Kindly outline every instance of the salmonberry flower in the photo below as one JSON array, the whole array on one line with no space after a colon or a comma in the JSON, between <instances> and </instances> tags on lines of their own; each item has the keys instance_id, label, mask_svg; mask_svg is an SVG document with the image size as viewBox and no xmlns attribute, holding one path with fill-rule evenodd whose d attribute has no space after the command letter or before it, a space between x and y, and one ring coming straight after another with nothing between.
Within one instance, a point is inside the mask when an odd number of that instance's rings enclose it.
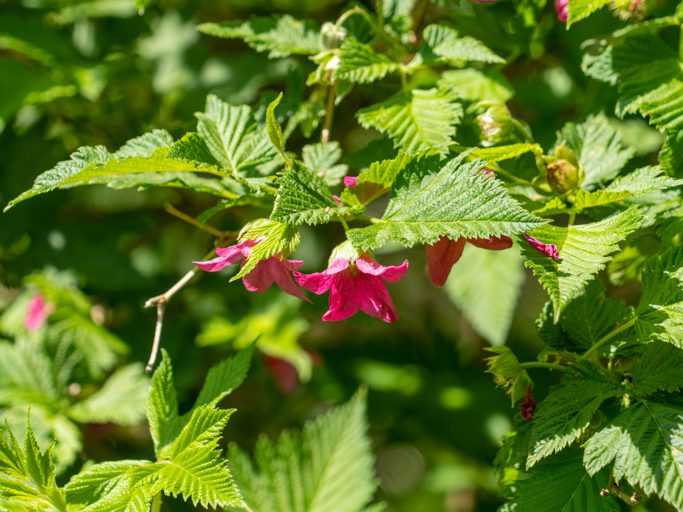
<instances>
[{"instance_id":1,"label":"salmonberry flower","mask_svg":"<svg viewBox=\"0 0 683 512\"><path fill-rule=\"evenodd\" d=\"M559 260L559 253L556 244L545 244L525 233L522 234L523 238L533 246L538 251L547 255L555 260Z\"/></svg>"},{"instance_id":2,"label":"salmonberry flower","mask_svg":"<svg viewBox=\"0 0 683 512\"><path fill-rule=\"evenodd\" d=\"M398 320L398 314L384 282L395 282L399 280L405 275L409 264L407 260L400 266L382 266L365 254L354 259L341 256L337 256L325 271L308 275L297 272L293 273L299 284L308 290L319 295L329 291L329 309L321 318L325 321L339 321L351 317L360 310L371 316L378 318L386 322L393 322Z\"/></svg>"},{"instance_id":3,"label":"salmonberry flower","mask_svg":"<svg viewBox=\"0 0 683 512\"><path fill-rule=\"evenodd\" d=\"M287 293L303 300L310 301L297 286L292 277L290 272L299 269L304 261L283 259L280 254L276 255L258 262L253 270L246 274L242 279L245 288L249 291L262 293L275 284ZM202 270L209 272L217 272L229 265L240 262L244 265L253 247L259 243L262 239L256 240L247 240L231 246L216 249L217 257L206 261L194 261L193 263Z\"/></svg>"},{"instance_id":4,"label":"salmonberry flower","mask_svg":"<svg viewBox=\"0 0 683 512\"><path fill-rule=\"evenodd\" d=\"M430 244L426 245L427 268L428 274L434 285L439 286L443 286L447 280L453 266L460 259L466 242L470 243L477 247L490 250L502 250L512 247L512 239L506 236L492 237L487 239L467 238L461 238L454 240L442 236L435 244Z\"/></svg>"},{"instance_id":5,"label":"salmonberry flower","mask_svg":"<svg viewBox=\"0 0 683 512\"><path fill-rule=\"evenodd\" d=\"M35 331L44 325L48 317L54 310L53 305L46 302L42 294L36 292L30 299L28 303L27 314L25 318L24 325L28 331Z\"/></svg>"},{"instance_id":6,"label":"salmonberry flower","mask_svg":"<svg viewBox=\"0 0 683 512\"><path fill-rule=\"evenodd\" d=\"M354 187L357 185L358 177L356 176L345 176L343 179L344 186L347 187Z\"/></svg>"},{"instance_id":7,"label":"salmonberry flower","mask_svg":"<svg viewBox=\"0 0 683 512\"><path fill-rule=\"evenodd\" d=\"M569 0L555 0L555 9L558 20L566 24L568 17L568 12Z\"/></svg>"}]
</instances>

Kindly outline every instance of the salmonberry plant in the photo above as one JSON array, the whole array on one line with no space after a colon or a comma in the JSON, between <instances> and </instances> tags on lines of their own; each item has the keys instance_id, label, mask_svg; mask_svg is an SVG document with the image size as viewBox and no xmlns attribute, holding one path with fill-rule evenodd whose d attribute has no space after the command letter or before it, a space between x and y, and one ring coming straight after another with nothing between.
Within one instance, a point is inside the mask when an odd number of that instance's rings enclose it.
<instances>
[{"instance_id":1,"label":"salmonberry plant","mask_svg":"<svg viewBox=\"0 0 683 512\"><path fill-rule=\"evenodd\" d=\"M217 38L227 60L235 44L245 44L285 67L285 79L249 104L232 104L211 93L196 118L196 129L175 139L166 129L154 129L113 150L102 145L82 147L42 175L6 208L52 190L102 184L116 189L170 187L213 198L210 208L191 216L167 205L171 214L216 238L214 250L187 263L187 273L168 291L146 301L158 314L148 372L155 368L150 387L140 365L120 366L128 346L98 323L89 300L66 274L35 273L0 318L5 340L0 345L0 404L5 422L0 439L0 510L123 511L161 510L163 496L179 496L207 509L324 512L381 510L366 423L366 390L360 389L349 402L308 422L301 433L284 432L276 442L261 437L252 455L234 445L225 456L219 442L233 410L218 406L246 378L254 349L266 352L276 373L283 358L306 381L314 358L299 347L279 351L273 337L296 337L309 326L305 318L318 301L328 301L322 322L340 322L361 313L387 323L400 322L401 308L392 299L393 284L415 273L411 286L444 287L474 329L490 343L486 370L508 395L515 410L512 429L501 442L495 464L503 510L520 512L615 511L650 503L683 511L683 242L683 10L673 2L604 0L526 1L382 0L339 7L335 19L311 21L284 14L197 25L203 38ZM275 286L284 295L268 304L280 324L269 329L246 323L244 349L212 367L191 407L181 415L170 358L164 350L157 366L155 353L175 320L165 307L196 275L232 269L231 284L259 294ZM556 134L532 133L523 108L516 108L510 76L534 65L544 33L558 26L581 38L581 72L597 88L601 82L617 101L591 102L592 112L566 123ZM85 464L62 485L56 476L81 453L80 424L136 424L146 416L153 445L148 460L117 460ZM544 345L536 360L524 360L504 345L525 278L525 266L548 297L534 325ZM306 270L299 242L321 229L338 237L325 266ZM352 153L338 133L374 133L372 142ZM594 16L609 17L607 34L586 30ZM32 46L10 37L7 47L31 56ZM536 392L534 378L547 372L553 384ZM636 136L626 134L624 118L639 127ZM228 219L240 229L223 231L220 219ZM646 135L656 142L643 150Z\"/></svg>"}]
</instances>

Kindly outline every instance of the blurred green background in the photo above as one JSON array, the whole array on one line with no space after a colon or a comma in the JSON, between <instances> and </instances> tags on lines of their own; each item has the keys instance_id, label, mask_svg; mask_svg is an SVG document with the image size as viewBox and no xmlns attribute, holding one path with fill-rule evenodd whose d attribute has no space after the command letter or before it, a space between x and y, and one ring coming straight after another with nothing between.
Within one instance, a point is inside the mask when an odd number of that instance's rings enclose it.
<instances>
[{"instance_id":1,"label":"blurred green background","mask_svg":"<svg viewBox=\"0 0 683 512\"><path fill-rule=\"evenodd\" d=\"M208 368L216 360L258 338L272 352L291 350L297 341L314 355L310 380L288 388L291 368L258 354L246 383L227 402L238 410L231 420L227 439L249 449L260 432L275 437L284 427L299 426L330 404L344 402L362 384L369 388L369 418L381 485L380 497L392 511L489 511L501 505L491 465L501 438L520 417L483 369L487 342L470 326L443 289L434 289L425 277L423 249L382 254L382 263L411 260L409 276L390 288L402 320L392 325L361 315L339 324L322 324L325 299L314 299L314 306L299 306L276 290L260 296L248 293L240 283L228 284L228 274L201 275L174 298L167 309L162 342L172 357L182 402L189 406ZM196 24L284 12L319 22L336 19L348 3L332 0L159 0L142 7L133 0L26 0L0 2L0 207L31 186L34 178L82 145L102 144L113 150L132 137L154 128L165 128L177 138L195 127L193 113L202 109L208 92L232 103L263 105L281 90L305 96L304 81L315 65L303 58L269 60L238 41L214 40L195 31ZM43 195L0 216L0 306L11 303L29 275L51 269L67 272L101 312L101 323L130 345L129 361L147 361L154 327L154 312L142 308L144 300L167 289L213 246L211 237L164 212L165 202L195 217L215 203L210 197L173 190L121 191L94 187ZM579 68L583 40L610 32L623 23L604 11L568 31L556 21L550 4L528 2L531 20L524 20L516 3L502 1L492 6L454 3L451 22L463 32L485 40L499 54L512 57L504 71L517 93L508 106L529 124L536 140L548 147L563 124L600 110L612 113L615 99L609 87L586 78ZM356 125L354 111L386 95L381 84L357 88L337 112L331 138L340 142L354 173L359 170L363 148L377 137ZM151 449L145 429L84 426L84 457L100 460L147 456ZM506 343L523 359L534 358L542 346L533 324L546 298L528 274ZM327 229L306 231L298 255L306 261L305 271L319 270L343 233ZM623 137L646 155L657 148L660 139L637 119L619 123ZM211 220L221 230L238 230L248 219L268 213L234 208ZM539 373L535 392L541 397L556 376ZM462 9L476 10L476 25L456 14ZM192 506L168 499L167 510L189 510ZM305 141L299 134L288 143L295 152ZM448 1L436 6L450 17Z\"/></svg>"}]
</instances>

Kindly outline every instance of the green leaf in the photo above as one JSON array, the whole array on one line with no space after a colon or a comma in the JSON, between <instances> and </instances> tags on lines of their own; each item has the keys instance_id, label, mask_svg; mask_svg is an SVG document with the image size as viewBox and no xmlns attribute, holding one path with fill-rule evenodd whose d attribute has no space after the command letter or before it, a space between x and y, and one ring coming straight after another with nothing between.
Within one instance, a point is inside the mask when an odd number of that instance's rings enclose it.
<instances>
[{"instance_id":1,"label":"green leaf","mask_svg":"<svg viewBox=\"0 0 683 512\"><path fill-rule=\"evenodd\" d=\"M284 143L281 128L275 117L275 110L279 104L283 96L282 91L268 106L266 110L266 127L269 139L273 145L278 150L285 160L289 160L285 153Z\"/></svg>"},{"instance_id":2,"label":"green leaf","mask_svg":"<svg viewBox=\"0 0 683 512\"><path fill-rule=\"evenodd\" d=\"M246 377L248 371L250 366L253 353L253 349L249 348L240 351L234 357L228 358L212 367L207 374L204 383L198 396L195 402L195 407L207 404L216 404L240 385Z\"/></svg>"},{"instance_id":3,"label":"green leaf","mask_svg":"<svg viewBox=\"0 0 683 512\"><path fill-rule=\"evenodd\" d=\"M386 133L392 138L395 147L409 153L432 150L441 153L447 153L448 145L453 142L454 126L462 116L462 109L453 93L446 90L433 88L427 90L415 89L408 93L400 93L385 101L360 110L356 115L363 128L373 128Z\"/></svg>"},{"instance_id":4,"label":"green leaf","mask_svg":"<svg viewBox=\"0 0 683 512\"><path fill-rule=\"evenodd\" d=\"M157 129L127 141L113 156L120 159L124 158L139 157L150 157L159 149L171 147L173 144L173 137L165 130L161 129Z\"/></svg>"},{"instance_id":5,"label":"green leaf","mask_svg":"<svg viewBox=\"0 0 683 512\"><path fill-rule=\"evenodd\" d=\"M543 242L556 244L561 258L557 261L536 250L529 244L523 245L523 252L527 259L526 266L530 268L550 297L553 304L555 322L559 321L560 315L568 303L580 295L588 283L605 265L610 259L610 255L619 249L618 244L639 227L642 219L637 207L632 207L627 210L595 223L571 226L567 228L548 225L530 231L530 235Z\"/></svg>"},{"instance_id":6,"label":"green leaf","mask_svg":"<svg viewBox=\"0 0 683 512\"><path fill-rule=\"evenodd\" d=\"M470 101L492 100L496 101L505 102L512 98L514 94L514 90L512 86L502 73L496 70L480 70L472 68L450 70L443 72L438 82L439 87L451 89L461 98Z\"/></svg>"},{"instance_id":7,"label":"green leaf","mask_svg":"<svg viewBox=\"0 0 683 512\"><path fill-rule=\"evenodd\" d=\"M147 399L146 410L150 431L154 444L155 450L157 454L174 440L179 430L178 403L177 396L173 380L173 372L170 357L162 348L162 360L153 375L151 382L151 388Z\"/></svg>"},{"instance_id":8,"label":"green leaf","mask_svg":"<svg viewBox=\"0 0 683 512\"><path fill-rule=\"evenodd\" d=\"M418 53L425 62L441 61L458 64L464 62L502 63L506 61L494 53L479 41L469 36L459 37L457 31L444 25L432 24L425 28L423 34L423 44Z\"/></svg>"},{"instance_id":9,"label":"green leaf","mask_svg":"<svg viewBox=\"0 0 683 512\"><path fill-rule=\"evenodd\" d=\"M613 179L633 156L633 151L623 145L621 138L616 130L609 123L604 114L590 115L582 124L567 123L558 134L555 149L563 146L567 147L573 151L585 172L585 179L582 184L582 188L589 188L595 184Z\"/></svg>"},{"instance_id":10,"label":"green leaf","mask_svg":"<svg viewBox=\"0 0 683 512\"><path fill-rule=\"evenodd\" d=\"M671 247L661 255L649 259L645 265L642 272L643 294L636 310L636 331L640 339L644 341L659 339L683 348L683 247Z\"/></svg>"},{"instance_id":11,"label":"green leaf","mask_svg":"<svg viewBox=\"0 0 683 512\"><path fill-rule=\"evenodd\" d=\"M244 453L231 446L231 458L234 477L244 496L245 501L252 510L266 510L274 512L356 512L365 508L371 500L376 488L370 442L367 436L367 425L365 419L365 393L358 393L350 402L329 412L306 425L301 437L286 432L282 434L275 445L263 437L257 443L255 456L256 464L252 464Z\"/></svg>"},{"instance_id":12,"label":"green leaf","mask_svg":"<svg viewBox=\"0 0 683 512\"><path fill-rule=\"evenodd\" d=\"M111 375L100 389L91 395L77 403L68 410L67 414L78 422L85 423L114 423L122 425L135 425L145 417L144 404L147 398L149 387L149 382L140 364L132 364L119 369Z\"/></svg>"},{"instance_id":13,"label":"green leaf","mask_svg":"<svg viewBox=\"0 0 683 512\"><path fill-rule=\"evenodd\" d=\"M672 393L680 391L683 386L683 350L666 343L655 342L645 346L644 352L637 361L633 370L632 377L636 393L643 397L658 391L664 391Z\"/></svg>"},{"instance_id":14,"label":"green leaf","mask_svg":"<svg viewBox=\"0 0 683 512\"><path fill-rule=\"evenodd\" d=\"M529 455L527 461L527 468L531 467L550 455L560 452L576 441L585 434L590 425L592 418L602 403L609 398L619 396L626 391L614 380L597 368L588 375L568 376L564 378L560 387L550 392L540 405L535 413L529 447Z\"/></svg>"},{"instance_id":15,"label":"green leaf","mask_svg":"<svg viewBox=\"0 0 683 512\"><path fill-rule=\"evenodd\" d=\"M254 17L247 21L235 21L220 23L207 23L201 24L197 27L200 32L217 37L242 39L253 49L260 52L269 51L269 58L284 57L291 55L314 55L322 51L318 27L313 22L297 20L288 15L270 18Z\"/></svg>"},{"instance_id":16,"label":"green leaf","mask_svg":"<svg viewBox=\"0 0 683 512\"><path fill-rule=\"evenodd\" d=\"M234 175L242 175L273 159L276 149L271 143L266 129L256 122L249 106L233 106L213 95L208 95L205 112L196 114L198 119L197 131L204 141L209 151L223 169L227 170Z\"/></svg>"},{"instance_id":17,"label":"green leaf","mask_svg":"<svg viewBox=\"0 0 683 512\"><path fill-rule=\"evenodd\" d=\"M568 7L567 26L569 27L573 24L591 15L596 11L609 4L609 0L572 0L572 2L568 3Z\"/></svg>"},{"instance_id":18,"label":"green leaf","mask_svg":"<svg viewBox=\"0 0 683 512\"><path fill-rule=\"evenodd\" d=\"M480 171L483 165L482 161L465 162L466 155L462 155L442 165L434 156L412 160L401 172L394 184L390 201L381 220L369 227L348 230L347 236L356 248L363 251L380 247L391 241L410 247L419 244L435 243L442 235L452 239L463 238L484 238L525 232L545 222L526 211L509 195L498 180Z\"/></svg>"},{"instance_id":19,"label":"green leaf","mask_svg":"<svg viewBox=\"0 0 683 512\"><path fill-rule=\"evenodd\" d=\"M637 198L663 191L683 184L683 180L676 180L666 176L661 168L654 166L639 169L617 179L604 189L594 191L578 190L574 200L574 206L577 211L622 201L626 199Z\"/></svg>"},{"instance_id":20,"label":"green leaf","mask_svg":"<svg viewBox=\"0 0 683 512\"><path fill-rule=\"evenodd\" d=\"M501 345L505 342L524 279L524 272L517 246L503 251L482 250L467 244L462 256L454 268L444 288L448 296L463 312L476 331L494 345Z\"/></svg>"},{"instance_id":21,"label":"green leaf","mask_svg":"<svg viewBox=\"0 0 683 512\"><path fill-rule=\"evenodd\" d=\"M302 150L302 160L305 167L322 179L329 186L339 185L346 174L348 170L348 166L342 163L338 163L342 156L342 152L338 142L334 141L330 142L312 144L304 146Z\"/></svg>"},{"instance_id":22,"label":"green leaf","mask_svg":"<svg viewBox=\"0 0 683 512\"><path fill-rule=\"evenodd\" d=\"M639 487L647 495L655 494L679 510L683 507L683 409L657 403L641 402L625 410L588 440L584 454L584 464L588 472L593 475L613 463L612 473L616 481L624 479L630 484Z\"/></svg>"},{"instance_id":23,"label":"green leaf","mask_svg":"<svg viewBox=\"0 0 683 512\"><path fill-rule=\"evenodd\" d=\"M354 213L354 208L340 206L332 197L332 193L321 177L315 174L305 167L296 163L291 169L286 171L278 181L279 188L271 216L271 220L293 225L299 225L304 224L313 225L331 222L332 219Z\"/></svg>"},{"instance_id":24,"label":"green leaf","mask_svg":"<svg viewBox=\"0 0 683 512\"><path fill-rule=\"evenodd\" d=\"M369 45L361 43L352 38L347 38L342 44L339 50L339 66L334 74L337 80L345 80L354 83L370 83L384 78L388 73L399 72L402 67L400 63L393 61L382 53L374 51Z\"/></svg>"},{"instance_id":25,"label":"green leaf","mask_svg":"<svg viewBox=\"0 0 683 512\"><path fill-rule=\"evenodd\" d=\"M619 503L613 495L602 497L600 491L608 486L609 480L608 473L604 471L596 474L588 474L582 465L580 449L572 449L551 458L538 465L528 474L528 478L520 479L516 484L516 493L518 497L515 501L517 511L550 512L617 512L621 509Z\"/></svg>"},{"instance_id":26,"label":"green leaf","mask_svg":"<svg viewBox=\"0 0 683 512\"><path fill-rule=\"evenodd\" d=\"M471 157L483 160L490 163L494 163L514 158L526 153L531 152L535 154L541 154L542 150L538 144L522 143L514 144L484 148L474 148L470 154Z\"/></svg>"},{"instance_id":27,"label":"green leaf","mask_svg":"<svg viewBox=\"0 0 683 512\"><path fill-rule=\"evenodd\" d=\"M283 257L287 257L296 250L300 241L300 234L297 228L289 224L267 219L259 219L246 226L239 240L251 240L262 239L259 243L252 248L248 258L242 267L239 273L230 280L233 281L241 278L254 269L258 262L279 254Z\"/></svg>"},{"instance_id":28,"label":"green leaf","mask_svg":"<svg viewBox=\"0 0 683 512\"><path fill-rule=\"evenodd\" d=\"M390 189L396 179L406 166L414 157L406 153L400 153L397 157L391 160L385 160L372 162L369 167L360 173L357 177L356 186L349 188L345 188L341 196L342 200L345 204L360 205L365 205L371 202L385 193Z\"/></svg>"},{"instance_id":29,"label":"green leaf","mask_svg":"<svg viewBox=\"0 0 683 512\"><path fill-rule=\"evenodd\" d=\"M493 374L496 385L502 388L510 397L513 405L524 396L528 388L532 386L532 382L526 370L520 366L518 359L515 355L508 347L502 346L486 348L486 350L497 355L486 358L487 372Z\"/></svg>"}]
</instances>

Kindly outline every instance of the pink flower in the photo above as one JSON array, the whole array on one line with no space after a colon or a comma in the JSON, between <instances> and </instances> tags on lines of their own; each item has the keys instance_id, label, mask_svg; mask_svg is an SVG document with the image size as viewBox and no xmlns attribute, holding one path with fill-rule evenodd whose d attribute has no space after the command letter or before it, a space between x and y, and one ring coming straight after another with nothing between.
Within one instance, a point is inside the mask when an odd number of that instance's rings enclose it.
<instances>
[{"instance_id":1,"label":"pink flower","mask_svg":"<svg viewBox=\"0 0 683 512\"><path fill-rule=\"evenodd\" d=\"M439 286L444 286L453 266L460 258L464 249L465 243L468 242L477 247L490 250L502 250L512 247L512 240L506 236L500 237L491 237L487 239L463 238L452 240L446 237L441 237L437 243L426 245L427 268L428 274L434 285Z\"/></svg>"},{"instance_id":2,"label":"pink flower","mask_svg":"<svg viewBox=\"0 0 683 512\"><path fill-rule=\"evenodd\" d=\"M245 288L249 291L262 293L274 284L278 285L283 291L303 300L310 301L296 285L290 273L303 265L303 261L284 259L278 254L272 257L259 261L253 270L246 274L242 279ZM194 261L193 263L203 270L209 272L217 272L229 265L239 262L243 265L249 256L251 249L262 240L247 240L231 246L216 249L217 257L207 261Z\"/></svg>"},{"instance_id":3,"label":"pink flower","mask_svg":"<svg viewBox=\"0 0 683 512\"><path fill-rule=\"evenodd\" d=\"M358 178L355 176L345 176L343 179L344 186L347 187L356 187Z\"/></svg>"},{"instance_id":4,"label":"pink flower","mask_svg":"<svg viewBox=\"0 0 683 512\"><path fill-rule=\"evenodd\" d=\"M566 24L568 17L568 12L569 0L555 0L555 9L558 20Z\"/></svg>"},{"instance_id":5,"label":"pink flower","mask_svg":"<svg viewBox=\"0 0 683 512\"><path fill-rule=\"evenodd\" d=\"M27 330L34 331L38 329L44 325L48 317L54 310L54 306L46 302L42 294L36 292L30 299L28 303L27 313L24 324Z\"/></svg>"},{"instance_id":6,"label":"pink flower","mask_svg":"<svg viewBox=\"0 0 683 512\"><path fill-rule=\"evenodd\" d=\"M329 309L321 318L325 321L339 321L353 316L359 309L369 315L380 319L386 322L395 322L398 318L397 311L383 281L395 282L401 279L405 274L409 265L407 259L401 266L383 266L374 261L367 255L363 255L352 261L343 257L337 257L325 271L308 275L297 272L293 273L299 284L308 290L319 295L329 290Z\"/></svg>"},{"instance_id":7,"label":"pink flower","mask_svg":"<svg viewBox=\"0 0 683 512\"><path fill-rule=\"evenodd\" d=\"M545 244L525 233L522 234L523 238L529 242L536 250L549 256L555 260L559 260L559 253L556 244Z\"/></svg>"}]
</instances>

